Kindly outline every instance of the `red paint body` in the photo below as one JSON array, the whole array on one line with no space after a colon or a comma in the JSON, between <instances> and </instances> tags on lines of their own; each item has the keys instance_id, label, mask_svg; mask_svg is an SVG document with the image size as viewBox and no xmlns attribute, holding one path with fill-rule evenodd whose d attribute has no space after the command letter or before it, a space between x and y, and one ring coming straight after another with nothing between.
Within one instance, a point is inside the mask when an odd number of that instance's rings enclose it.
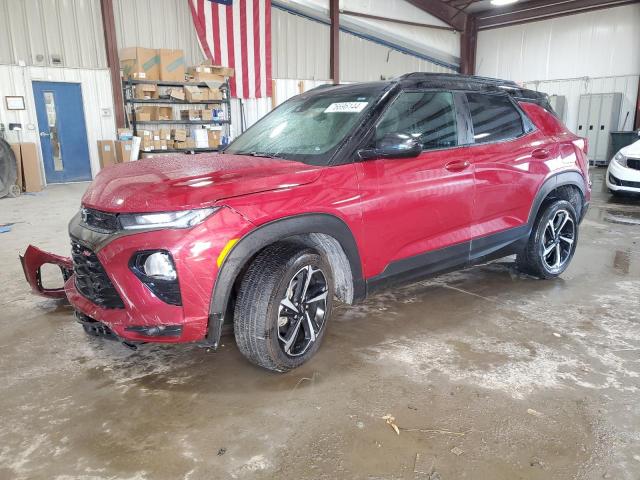
<instances>
[{"instance_id":1,"label":"red paint body","mask_svg":"<svg viewBox=\"0 0 640 480\"><path fill-rule=\"evenodd\" d=\"M392 262L489 235L526 224L536 195L545 180L559 171L576 171L583 177L589 195L586 155L577 145L579 138L569 132L554 116L535 104L522 102L522 106L537 128L530 133L511 141L424 152L415 158L370 160L329 167L316 167L293 161L226 155L175 156L117 165L100 173L82 200L83 206L106 212L155 212L222 206L220 210L195 227L184 230L162 230L128 234L113 239L96 253L125 305L125 309L102 309L77 292L72 276L65 285L68 299L78 311L109 326L121 338L134 341L190 342L203 339L207 333L210 301L218 270L217 259L229 240L240 239L262 225L282 218L305 213L327 213L344 220L356 242L365 279L378 275ZM135 251L166 248L175 259L183 306L170 305L155 297L130 269L128 263ZM150 339L124 330L128 325L182 324L183 331L180 337ZM32 271L41 258L25 256L25 272Z\"/></svg>"}]
</instances>

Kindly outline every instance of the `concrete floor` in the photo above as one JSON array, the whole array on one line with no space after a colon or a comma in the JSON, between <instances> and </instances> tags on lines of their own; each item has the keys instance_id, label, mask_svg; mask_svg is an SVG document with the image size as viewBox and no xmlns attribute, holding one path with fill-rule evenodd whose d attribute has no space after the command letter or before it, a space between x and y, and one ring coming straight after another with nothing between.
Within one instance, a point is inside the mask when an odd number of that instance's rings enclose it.
<instances>
[{"instance_id":1,"label":"concrete floor","mask_svg":"<svg viewBox=\"0 0 640 480\"><path fill-rule=\"evenodd\" d=\"M558 281L540 281L517 274L510 258L381 294L354 308L338 307L321 350L311 363L283 376L253 367L238 352L231 336L217 353L194 346L145 346L135 353L116 343L87 337L65 306L30 295L16 256L30 242L59 253L68 252L66 222L77 209L85 185L52 186L40 194L0 200L0 223L16 222L10 233L0 234L0 372L0 479L211 479L215 478L376 479L640 479L640 238L640 200L615 200L602 190L603 169L594 171L594 200L582 227L579 247L572 265ZM399 435L386 422L385 415L394 415Z\"/></svg>"}]
</instances>

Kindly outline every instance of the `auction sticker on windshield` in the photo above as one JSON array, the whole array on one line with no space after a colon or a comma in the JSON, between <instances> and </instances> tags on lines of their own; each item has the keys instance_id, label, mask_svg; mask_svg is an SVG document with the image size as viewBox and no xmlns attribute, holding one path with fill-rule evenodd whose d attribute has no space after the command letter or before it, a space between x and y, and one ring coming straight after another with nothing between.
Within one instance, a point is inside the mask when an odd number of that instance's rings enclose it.
<instances>
[{"instance_id":1,"label":"auction sticker on windshield","mask_svg":"<svg viewBox=\"0 0 640 480\"><path fill-rule=\"evenodd\" d=\"M324 111L326 113L359 113L367 106L368 102L340 102L336 103L333 103L327 107Z\"/></svg>"}]
</instances>

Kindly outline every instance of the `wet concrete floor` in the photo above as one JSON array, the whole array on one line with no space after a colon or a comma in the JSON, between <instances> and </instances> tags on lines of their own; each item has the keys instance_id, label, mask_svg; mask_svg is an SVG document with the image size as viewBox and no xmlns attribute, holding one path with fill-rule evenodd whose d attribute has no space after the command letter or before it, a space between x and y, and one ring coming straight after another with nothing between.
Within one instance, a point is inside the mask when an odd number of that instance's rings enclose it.
<instances>
[{"instance_id":1,"label":"wet concrete floor","mask_svg":"<svg viewBox=\"0 0 640 480\"><path fill-rule=\"evenodd\" d=\"M16 256L30 242L59 253L68 252L66 222L76 212L85 184L54 186L37 195L0 200L0 224L15 222L10 233L0 234L0 479L216 479L220 478L365 479L639 479L640 467L640 200L617 200L602 190L603 169L592 171L595 185L592 206L581 228L578 250L571 266L559 280L541 281L518 274L509 258L377 295L358 307L338 307L318 355L302 368L281 376L255 367L244 360L229 336L217 353L191 345L145 346L135 353L115 343L87 337L64 305L30 295ZM386 422L389 414L400 433Z\"/></svg>"}]
</instances>

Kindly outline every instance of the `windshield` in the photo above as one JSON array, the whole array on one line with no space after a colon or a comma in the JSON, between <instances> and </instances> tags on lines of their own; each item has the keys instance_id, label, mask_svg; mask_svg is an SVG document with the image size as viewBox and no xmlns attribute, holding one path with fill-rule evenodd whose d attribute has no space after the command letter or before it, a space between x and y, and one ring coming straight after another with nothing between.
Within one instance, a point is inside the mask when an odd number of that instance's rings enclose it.
<instances>
[{"instance_id":1,"label":"windshield","mask_svg":"<svg viewBox=\"0 0 640 480\"><path fill-rule=\"evenodd\" d=\"M225 149L225 153L273 157L295 160L314 165L327 165L340 143L358 123L383 90L375 84L376 88L368 87L330 89L294 97L281 105L250 128Z\"/></svg>"}]
</instances>

